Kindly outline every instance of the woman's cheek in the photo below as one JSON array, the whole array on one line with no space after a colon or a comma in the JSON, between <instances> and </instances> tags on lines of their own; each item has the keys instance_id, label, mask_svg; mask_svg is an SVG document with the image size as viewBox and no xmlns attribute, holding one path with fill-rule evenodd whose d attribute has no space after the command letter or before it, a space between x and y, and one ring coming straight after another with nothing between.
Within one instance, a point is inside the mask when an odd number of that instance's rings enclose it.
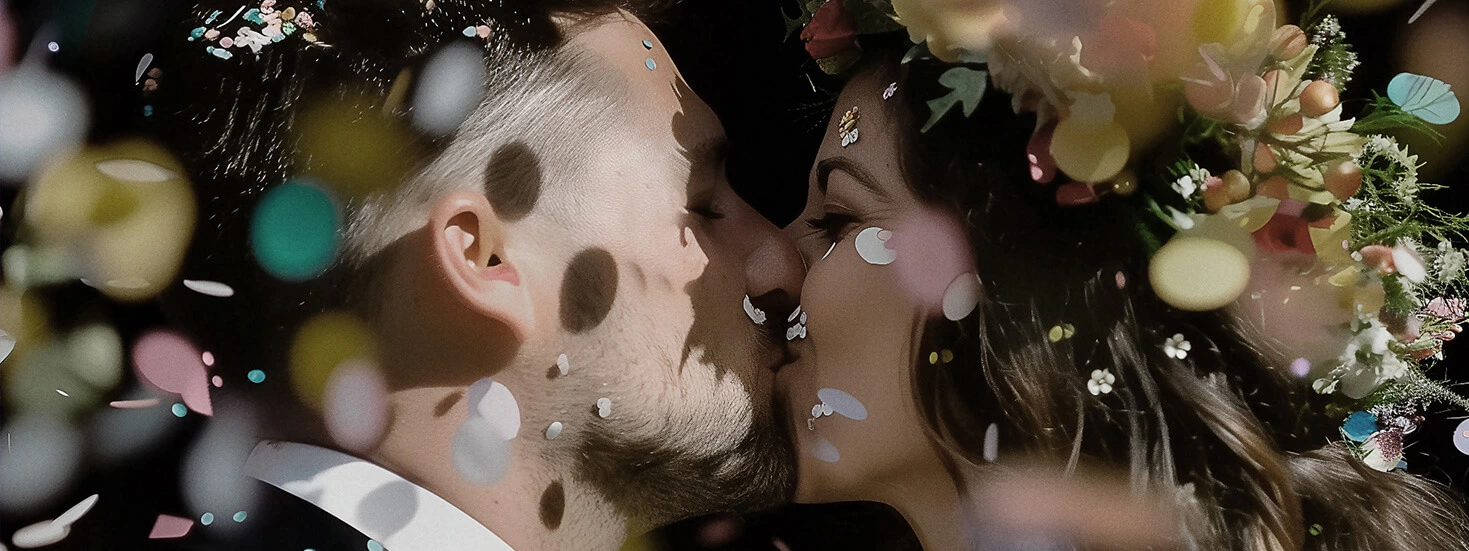
<instances>
[{"instance_id":1,"label":"woman's cheek","mask_svg":"<svg viewBox=\"0 0 1469 551\"><path fill-rule=\"evenodd\" d=\"M923 450L921 420L912 401L909 363L914 321L919 310L908 293L903 292L898 264L904 261L900 253L893 259L890 251L873 250L876 245L858 231L857 237L840 242L825 259L811 267L803 292L802 309L807 315L807 345L815 358L810 375L789 397L796 421L803 466L803 487L808 482L820 487L823 498L833 491L842 498L867 497L851 493L884 471L901 468L914 443L908 436L916 437Z\"/></svg>"}]
</instances>

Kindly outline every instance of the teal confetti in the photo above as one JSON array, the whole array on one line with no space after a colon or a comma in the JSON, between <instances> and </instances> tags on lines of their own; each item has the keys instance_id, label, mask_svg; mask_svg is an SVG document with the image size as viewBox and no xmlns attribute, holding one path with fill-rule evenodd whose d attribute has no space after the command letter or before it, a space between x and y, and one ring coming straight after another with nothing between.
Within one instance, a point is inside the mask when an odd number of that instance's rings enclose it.
<instances>
[{"instance_id":1,"label":"teal confetti","mask_svg":"<svg viewBox=\"0 0 1469 551\"><path fill-rule=\"evenodd\" d=\"M247 375L247 379L254 383L258 384L263 383L266 378L266 374L260 369L250 370Z\"/></svg>"},{"instance_id":2,"label":"teal confetti","mask_svg":"<svg viewBox=\"0 0 1469 551\"><path fill-rule=\"evenodd\" d=\"M367 549L370 551L384 551L384 548L382 544L374 540L369 540L367 544Z\"/></svg>"},{"instance_id":3,"label":"teal confetti","mask_svg":"<svg viewBox=\"0 0 1469 551\"><path fill-rule=\"evenodd\" d=\"M259 9L250 9L241 17L246 20L259 25L265 24L264 19Z\"/></svg>"},{"instance_id":4,"label":"teal confetti","mask_svg":"<svg viewBox=\"0 0 1469 551\"><path fill-rule=\"evenodd\" d=\"M1387 89L1388 98L1405 111L1418 117L1431 124L1441 125L1453 122L1460 114L1461 106L1450 85L1444 82L1430 77L1409 73L1400 73L1391 80Z\"/></svg>"},{"instance_id":5,"label":"teal confetti","mask_svg":"<svg viewBox=\"0 0 1469 551\"><path fill-rule=\"evenodd\" d=\"M939 79L940 83L951 90L948 94L927 102L932 115L920 130L926 132L957 104L962 104L964 116L969 117L980 103L988 85L988 72L962 67L954 67L943 73Z\"/></svg>"},{"instance_id":6,"label":"teal confetti","mask_svg":"<svg viewBox=\"0 0 1469 551\"><path fill-rule=\"evenodd\" d=\"M201 516L200 520L201 524L206 526L211 525L215 518L212 513L206 512Z\"/></svg>"},{"instance_id":7,"label":"teal confetti","mask_svg":"<svg viewBox=\"0 0 1469 551\"><path fill-rule=\"evenodd\" d=\"M143 115L146 117L152 117L154 110L153 106L149 105L145 105L143 108Z\"/></svg>"},{"instance_id":8,"label":"teal confetti","mask_svg":"<svg viewBox=\"0 0 1469 551\"><path fill-rule=\"evenodd\" d=\"M247 517L247 511L239 511L232 516L233 520L238 523L243 522Z\"/></svg>"},{"instance_id":9,"label":"teal confetti","mask_svg":"<svg viewBox=\"0 0 1469 551\"><path fill-rule=\"evenodd\" d=\"M645 48L646 49L650 50L653 48L653 44L650 41L646 40L642 40L642 44Z\"/></svg>"},{"instance_id":10,"label":"teal confetti","mask_svg":"<svg viewBox=\"0 0 1469 551\"><path fill-rule=\"evenodd\" d=\"M465 28L462 32L463 36L472 38L476 36L477 32L475 26L470 26Z\"/></svg>"},{"instance_id":11,"label":"teal confetti","mask_svg":"<svg viewBox=\"0 0 1469 551\"><path fill-rule=\"evenodd\" d=\"M336 256L340 242L338 231L341 221L340 211L335 201L322 189L310 184L292 182L281 185L266 193L254 210L251 225L251 244L259 264L269 273L282 280L295 282L311 279L326 270Z\"/></svg>"},{"instance_id":12,"label":"teal confetti","mask_svg":"<svg viewBox=\"0 0 1469 551\"><path fill-rule=\"evenodd\" d=\"M651 58L647 58L645 61L645 66L650 70L655 70L657 66L655 61Z\"/></svg>"},{"instance_id":13,"label":"teal confetti","mask_svg":"<svg viewBox=\"0 0 1469 551\"><path fill-rule=\"evenodd\" d=\"M171 408L172 413L177 417L182 418L187 414L187 408L181 403L175 403Z\"/></svg>"}]
</instances>

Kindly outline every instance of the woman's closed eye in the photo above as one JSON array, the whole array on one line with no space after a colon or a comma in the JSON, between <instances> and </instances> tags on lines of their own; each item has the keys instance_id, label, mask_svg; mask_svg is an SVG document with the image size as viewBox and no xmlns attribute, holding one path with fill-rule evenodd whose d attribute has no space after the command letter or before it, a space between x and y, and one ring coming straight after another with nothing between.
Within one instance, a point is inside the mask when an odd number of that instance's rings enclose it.
<instances>
[{"instance_id":1,"label":"woman's closed eye","mask_svg":"<svg viewBox=\"0 0 1469 551\"><path fill-rule=\"evenodd\" d=\"M826 240L833 243L840 241L853 226L859 222L856 216L843 212L825 212L820 217L810 218L805 222L809 227L819 233Z\"/></svg>"}]
</instances>

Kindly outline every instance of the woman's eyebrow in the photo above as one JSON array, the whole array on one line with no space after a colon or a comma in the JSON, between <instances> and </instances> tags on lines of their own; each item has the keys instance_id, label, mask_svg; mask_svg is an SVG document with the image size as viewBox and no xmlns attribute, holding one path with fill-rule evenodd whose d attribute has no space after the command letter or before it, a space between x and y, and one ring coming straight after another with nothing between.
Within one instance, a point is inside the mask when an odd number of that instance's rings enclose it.
<instances>
[{"instance_id":1,"label":"woman's eyebrow","mask_svg":"<svg viewBox=\"0 0 1469 551\"><path fill-rule=\"evenodd\" d=\"M850 158L843 156L834 156L819 161L817 165L817 181L818 187L823 194L827 193L829 175L833 171L839 170L852 176L857 182L876 196L881 201L891 203L893 198L868 171Z\"/></svg>"}]
</instances>

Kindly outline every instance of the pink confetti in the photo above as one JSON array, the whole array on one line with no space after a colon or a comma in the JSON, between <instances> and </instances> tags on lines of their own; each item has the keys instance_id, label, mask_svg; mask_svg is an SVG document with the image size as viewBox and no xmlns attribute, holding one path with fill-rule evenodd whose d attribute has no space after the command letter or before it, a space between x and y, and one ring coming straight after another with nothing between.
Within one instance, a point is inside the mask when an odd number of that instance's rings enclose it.
<instances>
[{"instance_id":1,"label":"pink confetti","mask_svg":"<svg viewBox=\"0 0 1469 551\"><path fill-rule=\"evenodd\" d=\"M1298 377L1305 377L1309 374L1311 366L1310 361L1305 358L1296 358L1291 365L1291 372Z\"/></svg>"},{"instance_id":2,"label":"pink confetti","mask_svg":"<svg viewBox=\"0 0 1469 551\"><path fill-rule=\"evenodd\" d=\"M231 48L234 44L234 40L230 37L226 37L220 40L220 46L226 48Z\"/></svg>"},{"instance_id":3,"label":"pink confetti","mask_svg":"<svg viewBox=\"0 0 1469 551\"><path fill-rule=\"evenodd\" d=\"M204 364L211 367L214 365L215 359L212 353L208 351L204 351L201 358Z\"/></svg>"},{"instance_id":4,"label":"pink confetti","mask_svg":"<svg viewBox=\"0 0 1469 551\"><path fill-rule=\"evenodd\" d=\"M155 398L153 399L125 400L113 401L109 403L110 407L121 409L141 409L153 407L159 404L159 400Z\"/></svg>"},{"instance_id":5,"label":"pink confetti","mask_svg":"<svg viewBox=\"0 0 1469 551\"><path fill-rule=\"evenodd\" d=\"M188 534L194 524L194 520L160 513L149 535L149 539L167 539L183 537Z\"/></svg>"},{"instance_id":6,"label":"pink confetti","mask_svg":"<svg viewBox=\"0 0 1469 551\"><path fill-rule=\"evenodd\" d=\"M897 252L897 259L890 267L894 269L908 295L933 308L938 308L949 285L961 274L976 270L964 227L952 216L935 210L894 229L887 247Z\"/></svg>"},{"instance_id":7,"label":"pink confetti","mask_svg":"<svg viewBox=\"0 0 1469 551\"><path fill-rule=\"evenodd\" d=\"M1115 275L1116 288L1121 289L1125 288L1127 281L1127 279L1123 271L1118 271Z\"/></svg>"},{"instance_id":8,"label":"pink confetti","mask_svg":"<svg viewBox=\"0 0 1469 551\"><path fill-rule=\"evenodd\" d=\"M164 331L155 331L145 335L135 343L132 355L136 370L140 377L162 390L180 395L185 405L195 412L212 417L212 407L209 392L209 383L205 367L201 361L202 355L191 343L179 335Z\"/></svg>"},{"instance_id":9,"label":"pink confetti","mask_svg":"<svg viewBox=\"0 0 1469 551\"><path fill-rule=\"evenodd\" d=\"M222 387L223 381L222 377L218 375L212 376L212 383L214 387L218 388Z\"/></svg>"}]
</instances>

